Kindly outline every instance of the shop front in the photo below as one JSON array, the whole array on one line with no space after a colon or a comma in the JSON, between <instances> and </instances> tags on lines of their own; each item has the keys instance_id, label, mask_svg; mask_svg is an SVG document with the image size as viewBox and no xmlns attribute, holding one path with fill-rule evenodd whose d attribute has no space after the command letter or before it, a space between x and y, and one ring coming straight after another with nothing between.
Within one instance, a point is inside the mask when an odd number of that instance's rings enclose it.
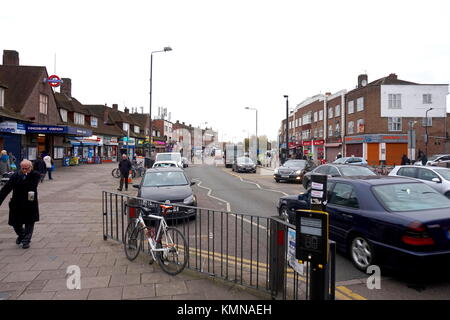
<instances>
[{"instance_id":1,"label":"shop front","mask_svg":"<svg viewBox=\"0 0 450 320\"><path fill-rule=\"evenodd\" d=\"M118 148L119 143L118 142L118 137L104 136L103 137L103 146L101 152L102 163L103 162L117 162Z\"/></svg>"},{"instance_id":2,"label":"shop front","mask_svg":"<svg viewBox=\"0 0 450 320\"><path fill-rule=\"evenodd\" d=\"M124 138L120 138L119 143L120 151L120 155L124 154L128 154L128 158L131 160L135 158L134 156L135 154L135 147L136 139L131 137L122 137Z\"/></svg>"},{"instance_id":3,"label":"shop front","mask_svg":"<svg viewBox=\"0 0 450 320\"><path fill-rule=\"evenodd\" d=\"M5 150L9 153L11 151L17 161L21 160L22 156L21 152L23 139L25 141L26 128L26 124L11 120L0 122L0 150Z\"/></svg>"},{"instance_id":4,"label":"shop front","mask_svg":"<svg viewBox=\"0 0 450 320\"><path fill-rule=\"evenodd\" d=\"M315 160L319 160L323 162L325 157L324 140L313 140L313 148L314 146L313 153L313 159Z\"/></svg>"},{"instance_id":5,"label":"shop front","mask_svg":"<svg viewBox=\"0 0 450 320\"><path fill-rule=\"evenodd\" d=\"M334 161L339 153L343 154L342 153L342 145L341 141L343 141L339 138L338 142L331 142L325 143L326 157L326 161L329 163Z\"/></svg>"},{"instance_id":6,"label":"shop front","mask_svg":"<svg viewBox=\"0 0 450 320\"><path fill-rule=\"evenodd\" d=\"M156 138L154 136L153 141L153 145L155 148L156 153L166 152L166 141L162 139ZM201 147L200 148L201 150Z\"/></svg>"},{"instance_id":7,"label":"shop front","mask_svg":"<svg viewBox=\"0 0 450 320\"><path fill-rule=\"evenodd\" d=\"M140 139L136 138L136 145L135 152L137 156L141 157L145 156L145 151L147 147L146 146L145 139Z\"/></svg>"},{"instance_id":8,"label":"shop front","mask_svg":"<svg viewBox=\"0 0 450 320\"><path fill-rule=\"evenodd\" d=\"M103 144L103 139L99 136L94 135L89 137L76 137L71 140L71 144L73 148L73 156L79 158L78 162L81 163L93 164L97 164L101 163L101 151Z\"/></svg>"}]
</instances>

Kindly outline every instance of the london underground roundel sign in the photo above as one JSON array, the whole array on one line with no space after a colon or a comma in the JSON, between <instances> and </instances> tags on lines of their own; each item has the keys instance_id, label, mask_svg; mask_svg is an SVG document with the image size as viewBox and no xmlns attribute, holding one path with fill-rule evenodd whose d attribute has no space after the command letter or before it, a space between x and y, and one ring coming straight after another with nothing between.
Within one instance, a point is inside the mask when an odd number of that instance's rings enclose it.
<instances>
[{"instance_id":1,"label":"london underground roundel sign","mask_svg":"<svg viewBox=\"0 0 450 320\"><path fill-rule=\"evenodd\" d=\"M54 87L58 87L62 82L62 80L56 75L52 75L47 79L47 83L48 82L50 86Z\"/></svg>"}]
</instances>

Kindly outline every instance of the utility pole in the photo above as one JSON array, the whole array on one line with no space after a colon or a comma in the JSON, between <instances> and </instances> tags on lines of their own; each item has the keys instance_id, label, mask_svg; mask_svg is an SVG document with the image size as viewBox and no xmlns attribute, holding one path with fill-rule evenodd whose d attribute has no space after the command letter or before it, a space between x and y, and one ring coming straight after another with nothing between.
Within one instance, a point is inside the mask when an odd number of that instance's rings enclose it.
<instances>
[{"instance_id":1,"label":"utility pole","mask_svg":"<svg viewBox=\"0 0 450 320\"><path fill-rule=\"evenodd\" d=\"M288 123L289 113L289 108L288 99L288 95L284 95L284 98L286 98L286 117L285 136L286 148L285 146L284 160L287 160L288 152L289 148L288 150L288 129L289 121Z\"/></svg>"}]
</instances>

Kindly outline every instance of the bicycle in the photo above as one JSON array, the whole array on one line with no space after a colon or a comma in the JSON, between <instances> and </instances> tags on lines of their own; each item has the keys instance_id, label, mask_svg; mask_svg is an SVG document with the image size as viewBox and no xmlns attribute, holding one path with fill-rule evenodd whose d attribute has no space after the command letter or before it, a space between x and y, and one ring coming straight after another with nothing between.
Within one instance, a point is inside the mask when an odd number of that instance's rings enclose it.
<instances>
[{"instance_id":1,"label":"bicycle","mask_svg":"<svg viewBox=\"0 0 450 320\"><path fill-rule=\"evenodd\" d=\"M121 174L119 168L114 168L116 169L113 169L111 173L113 177L118 178L122 177L121 176ZM135 178L137 173L135 172L137 172L135 168L132 168L131 170L132 178Z\"/></svg>"},{"instance_id":2,"label":"bicycle","mask_svg":"<svg viewBox=\"0 0 450 320\"><path fill-rule=\"evenodd\" d=\"M135 260L139 254L142 248L143 242L147 239L149 246L149 252L151 256L150 265L154 260L158 262L162 270L171 275L175 275L183 271L188 261L189 253L187 242L183 234L177 229L173 227L168 227L167 223L164 217L169 209L173 209L173 206L163 204L159 206L162 210L161 215L156 215L151 213L151 209L143 206L137 207L140 209L138 218L129 223L125 233L124 242L124 247L127 258L131 261ZM156 220L155 227L149 227L145 224L142 212L144 212L145 217Z\"/></svg>"}]
</instances>

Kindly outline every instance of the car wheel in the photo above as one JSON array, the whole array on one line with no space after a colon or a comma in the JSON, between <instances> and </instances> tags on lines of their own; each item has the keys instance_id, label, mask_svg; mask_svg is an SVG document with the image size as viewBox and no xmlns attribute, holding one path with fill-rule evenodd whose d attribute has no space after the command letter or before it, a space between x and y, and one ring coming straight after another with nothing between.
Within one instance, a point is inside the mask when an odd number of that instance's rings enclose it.
<instances>
[{"instance_id":1,"label":"car wheel","mask_svg":"<svg viewBox=\"0 0 450 320\"><path fill-rule=\"evenodd\" d=\"M450 198L450 191L447 191L445 194L446 197Z\"/></svg>"},{"instance_id":2,"label":"car wheel","mask_svg":"<svg viewBox=\"0 0 450 320\"><path fill-rule=\"evenodd\" d=\"M355 236L350 243L350 247L349 250L351 259L356 268L364 272L365 272L369 266L373 264L374 260L374 250L372 246L366 238L359 236Z\"/></svg>"},{"instance_id":3,"label":"car wheel","mask_svg":"<svg viewBox=\"0 0 450 320\"><path fill-rule=\"evenodd\" d=\"M282 205L279 210L279 213L280 217L286 221L290 220L289 219L288 209L286 205Z\"/></svg>"}]
</instances>

